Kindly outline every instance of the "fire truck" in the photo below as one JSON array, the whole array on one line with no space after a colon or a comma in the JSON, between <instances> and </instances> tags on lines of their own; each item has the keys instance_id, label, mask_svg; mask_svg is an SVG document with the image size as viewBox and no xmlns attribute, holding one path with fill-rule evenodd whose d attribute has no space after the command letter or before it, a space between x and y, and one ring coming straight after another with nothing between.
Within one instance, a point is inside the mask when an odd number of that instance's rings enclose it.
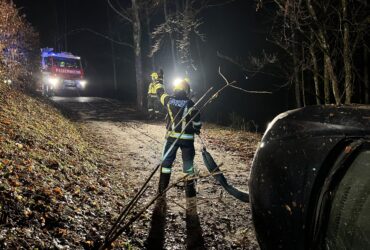
<instances>
[{"instance_id":1,"label":"fire truck","mask_svg":"<svg viewBox=\"0 0 370 250\"><path fill-rule=\"evenodd\" d=\"M66 52L55 53L52 48L45 48L41 50L41 89L43 94L47 96L51 96L64 90L72 90L83 91L86 87L87 82L84 76L84 71L81 64L81 58L70 53Z\"/></svg>"}]
</instances>

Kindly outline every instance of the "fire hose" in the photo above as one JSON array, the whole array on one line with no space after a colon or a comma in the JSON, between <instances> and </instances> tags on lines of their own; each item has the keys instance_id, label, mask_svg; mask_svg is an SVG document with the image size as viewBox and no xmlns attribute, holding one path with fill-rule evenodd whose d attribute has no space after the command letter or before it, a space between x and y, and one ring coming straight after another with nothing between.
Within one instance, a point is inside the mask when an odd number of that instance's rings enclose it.
<instances>
[{"instance_id":1,"label":"fire hose","mask_svg":"<svg viewBox=\"0 0 370 250\"><path fill-rule=\"evenodd\" d=\"M216 163L211 154L207 151L206 146L201 136L199 134L198 136L200 139L203 146L202 151L201 150L204 163L208 170L211 174L214 173L213 176L217 181L229 194L233 196L240 201L248 203L249 201L249 194L246 192L239 190L228 183L223 173L219 168L219 167Z\"/></svg>"}]
</instances>

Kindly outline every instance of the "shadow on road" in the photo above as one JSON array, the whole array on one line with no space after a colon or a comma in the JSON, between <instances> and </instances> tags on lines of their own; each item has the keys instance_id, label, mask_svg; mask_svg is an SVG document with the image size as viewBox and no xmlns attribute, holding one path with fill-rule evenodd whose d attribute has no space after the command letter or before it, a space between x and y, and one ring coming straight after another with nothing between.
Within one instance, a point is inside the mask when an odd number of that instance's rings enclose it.
<instances>
[{"instance_id":1,"label":"shadow on road","mask_svg":"<svg viewBox=\"0 0 370 250\"><path fill-rule=\"evenodd\" d=\"M186 233L187 237L186 241L187 247L188 250L199 250L206 249L204 243L203 235L201 226L200 225L200 220L197 211L197 206L196 197L192 197L194 198L187 198L186 219Z\"/></svg>"},{"instance_id":2,"label":"shadow on road","mask_svg":"<svg viewBox=\"0 0 370 250\"><path fill-rule=\"evenodd\" d=\"M164 249L165 237L166 214L167 208L166 199L165 197L158 200L155 205L152 216L151 225L148 237L146 243L146 249L151 250L157 250ZM187 200L186 218L186 236L187 234L186 243L186 249L191 250L201 250L206 249L203 238L202 231L200 224L200 220L198 215L197 210L196 198L192 198Z\"/></svg>"},{"instance_id":3,"label":"shadow on road","mask_svg":"<svg viewBox=\"0 0 370 250\"><path fill-rule=\"evenodd\" d=\"M151 250L157 250L164 249L165 234L166 214L167 208L166 199L167 198L163 197L159 199L158 199L155 205L152 216L151 225L147 241L146 242L146 249Z\"/></svg>"}]
</instances>

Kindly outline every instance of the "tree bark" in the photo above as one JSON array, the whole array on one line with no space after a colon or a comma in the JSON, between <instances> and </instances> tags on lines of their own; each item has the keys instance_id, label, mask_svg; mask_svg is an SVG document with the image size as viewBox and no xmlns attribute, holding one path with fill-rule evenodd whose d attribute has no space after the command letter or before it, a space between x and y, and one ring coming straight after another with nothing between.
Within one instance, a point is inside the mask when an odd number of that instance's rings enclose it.
<instances>
[{"instance_id":1,"label":"tree bark","mask_svg":"<svg viewBox=\"0 0 370 250\"><path fill-rule=\"evenodd\" d=\"M177 68L176 51L176 44L174 39L173 36L172 32L169 33L170 40L171 52L171 56L173 65L173 69L175 73L176 75L177 73ZM166 23L168 20L167 4L167 0L164 0L163 5L164 9L164 13L165 21Z\"/></svg>"},{"instance_id":2,"label":"tree bark","mask_svg":"<svg viewBox=\"0 0 370 250\"><path fill-rule=\"evenodd\" d=\"M318 30L318 40L319 44L325 55L325 65L327 69L327 72L330 78L332 86L332 91L337 105L341 104L341 97L339 89L338 80L334 70L334 66L332 60L330 56L330 47L325 35L325 33L322 27L319 22L315 11L313 6L312 5L311 0L306 0L307 7L310 14L312 18L317 26Z\"/></svg>"},{"instance_id":3,"label":"tree bark","mask_svg":"<svg viewBox=\"0 0 370 250\"><path fill-rule=\"evenodd\" d=\"M139 111L143 111L144 105L144 90L142 74L142 68L141 47L141 26L139 14L139 8L137 4L137 0L131 0L132 4L132 10L133 16L132 20L133 30L133 39L134 47L135 65L136 76L137 94L137 108Z\"/></svg>"},{"instance_id":4,"label":"tree bark","mask_svg":"<svg viewBox=\"0 0 370 250\"><path fill-rule=\"evenodd\" d=\"M202 90L204 93L207 89L207 85L206 76L204 69L204 65L203 60L201 53L201 49L200 46L199 41L200 40L196 39L196 44L198 55L199 62L200 66L200 70L202 82Z\"/></svg>"},{"instance_id":5,"label":"tree bark","mask_svg":"<svg viewBox=\"0 0 370 250\"><path fill-rule=\"evenodd\" d=\"M345 80L344 84L345 88L345 102L346 104L350 104L353 93L352 74L351 58L350 43L349 39L350 39L348 17L348 1L346 0L342 0L342 7L343 29L343 56L344 68Z\"/></svg>"},{"instance_id":6,"label":"tree bark","mask_svg":"<svg viewBox=\"0 0 370 250\"><path fill-rule=\"evenodd\" d=\"M365 94L364 99L365 97L365 103L368 104L369 104L369 96L370 92L369 83L369 74L368 69L369 71L368 64L368 51L365 45L364 46L364 80L364 84Z\"/></svg>"},{"instance_id":7,"label":"tree bark","mask_svg":"<svg viewBox=\"0 0 370 250\"><path fill-rule=\"evenodd\" d=\"M317 60L314 49L313 40L313 36L311 32L311 45L309 46L310 56L311 54L311 59L313 66L313 77L315 89L316 104L319 105L321 104L320 95L319 76L319 72L318 67Z\"/></svg>"},{"instance_id":8,"label":"tree bark","mask_svg":"<svg viewBox=\"0 0 370 250\"><path fill-rule=\"evenodd\" d=\"M148 38L148 45L151 50L153 44L152 43L152 39L150 25L150 17L149 13L148 6L145 7L146 23L146 27ZM153 54L150 58L151 66L151 70L154 71L155 71L155 55Z\"/></svg>"},{"instance_id":9,"label":"tree bark","mask_svg":"<svg viewBox=\"0 0 370 250\"><path fill-rule=\"evenodd\" d=\"M301 69L301 84L302 98L302 102L304 108L306 105L306 98L305 87L304 70L302 66ZM301 48L302 57L301 60L304 61L305 59L305 53L303 45Z\"/></svg>"},{"instance_id":10,"label":"tree bark","mask_svg":"<svg viewBox=\"0 0 370 250\"><path fill-rule=\"evenodd\" d=\"M324 90L325 104L330 104L330 82L327 63L328 60L326 58L327 56L328 55L324 54Z\"/></svg>"},{"instance_id":11,"label":"tree bark","mask_svg":"<svg viewBox=\"0 0 370 250\"><path fill-rule=\"evenodd\" d=\"M296 45L294 43L292 49L293 65L294 81L295 91L296 107L298 108L302 107L301 97L300 88L300 84L298 68L298 62ZM294 34L293 37L293 42L295 42L294 38Z\"/></svg>"}]
</instances>

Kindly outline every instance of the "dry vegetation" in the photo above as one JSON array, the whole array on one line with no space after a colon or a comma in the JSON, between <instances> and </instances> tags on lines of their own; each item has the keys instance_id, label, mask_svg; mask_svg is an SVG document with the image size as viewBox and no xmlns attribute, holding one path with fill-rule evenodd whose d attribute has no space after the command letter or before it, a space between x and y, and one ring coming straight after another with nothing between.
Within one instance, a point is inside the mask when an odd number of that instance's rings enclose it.
<instances>
[{"instance_id":1,"label":"dry vegetation","mask_svg":"<svg viewBox=\"0 0 370 250\"><path fill-rule=\"evenodd\" d=\"M26 21L25 16L21 15L18 9L8 1L0 0L0 81L10 83L19 87L30 87L33 82L34 74L37 70L39 65L38 50L39 52L38 39L38 35L30 24Z\"/></svg>"},{"instance_id":2,"label":"dry vegetation","mask_svg":"<svg viewBox=\"0 0 370 250\"><path fill-rule=\"evenodd\" d=\"M104 223L103 218L110 217L105 206L110 206L109 201L116 196L109 195L108 184L100 178L108 170L105 166L97 161L98 152L90 148L88 143L82 137L80 131L55 108L41 99L28 96L17 91L12 90L2 84L0 91L0 215L0 248L12 249L20 247L31 248L54 248L68 245L73 248L91 244L92 237L98 232L105 232L105 228L100 228Z\"/></svg>"}]
</instances>

